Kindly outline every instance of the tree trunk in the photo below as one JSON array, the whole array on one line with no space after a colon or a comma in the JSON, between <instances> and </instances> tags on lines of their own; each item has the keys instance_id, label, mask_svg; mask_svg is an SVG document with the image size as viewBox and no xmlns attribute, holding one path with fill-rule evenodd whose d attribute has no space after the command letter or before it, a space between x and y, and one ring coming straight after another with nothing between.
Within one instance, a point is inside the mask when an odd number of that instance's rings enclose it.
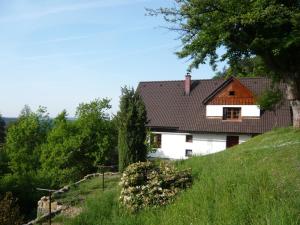
<instances>
[{"instance_id":1,"label":"tree trunk","mask_svg":"<svg viewBox=\"0 0 300 225\"><path fill-rule=\"evenodd\" d=\"M277 128L278 126L278 122L276 110L277 109L273 110L275 121L275 123L274 127Z\"/></svg>"},{"instance_id":2,"label":"tree trunk","mask_svg":"<svg viewBox=\"0 0 300 225\"><path fill-rule=\"evenodd\" d=\"M300 100L293 100L295 101L291 101L292 110L293 114L293 127L296 128L300 128Z\"/></svg>"},{"instance_id":3,"label":"tree trunk","mask_svg":"<svg viewBox=\"0 0 300 225\"><path fill-rule=\"evenodd\" d=\"M287 98L290 102L290 104L292 109L293 123L293 127L296 128L300 128L300 81L296 79L294 80L289 80L287 83Z\"/></svg>"}]
</instances>

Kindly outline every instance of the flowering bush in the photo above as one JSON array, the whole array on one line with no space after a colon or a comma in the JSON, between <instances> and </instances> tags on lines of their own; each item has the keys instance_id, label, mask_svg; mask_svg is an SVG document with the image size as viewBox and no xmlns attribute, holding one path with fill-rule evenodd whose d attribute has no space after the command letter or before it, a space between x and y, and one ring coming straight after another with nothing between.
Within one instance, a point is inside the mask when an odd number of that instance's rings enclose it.
<instances>
[{"instance_id":1,"label":"flowering bush","mask_svg":"<svg viewBox=\"0 0 300 225\"><path fill-rule=\"evenodd\" d=\"M190 186L192 182L192 179L190 170L177 171L172 165L164 163L160 163L160 165L157 165L151 162L140 162L129 165L124 172L120 184L122 188L120 199L121 204L131 211L134 212L140 209L147 207L156 207L167 204L172 201L177 193L181 190L186 188Z\"/></svg>"}]
</instances>

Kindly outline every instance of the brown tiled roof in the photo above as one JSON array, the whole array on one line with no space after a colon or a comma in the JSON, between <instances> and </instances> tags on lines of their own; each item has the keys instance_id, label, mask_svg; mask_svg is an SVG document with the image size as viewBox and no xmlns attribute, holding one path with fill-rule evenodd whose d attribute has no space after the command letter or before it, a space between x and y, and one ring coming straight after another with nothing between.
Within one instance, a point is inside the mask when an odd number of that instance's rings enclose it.
<instances>
[{"instance_id":1,"label":"brown tiled roof","mask_svg":"<svg viewBox=\"0 0 300 225\"><path fill-rule=\"evenodd\" d=\"M240 122L236 122L224 121L220 119L210 119L206 118L206 108L203 101L224 83L224 79L217 79L215 80L193 80L191 92L189 96L184 95L184 81L165 81L143 82L139 82L138 90L145 103L149 121L148 126L153 129L170 129L183 132L210 132L233 133L248 133L252 134L263 133L270 130L275 127L275 117L273 112L268 111L262 112L260 119L244 119ZM252 91L255 96L259 96L265 89L271 85L271 81L266 78L240 78L239 81L250 90ZM276 112L277 116L277 126L280 127L291 125L291 115L288 101L285 99L282 105ZM284 90L284 85L281 85L281 89Z\"/></svg>"}]
</instances>

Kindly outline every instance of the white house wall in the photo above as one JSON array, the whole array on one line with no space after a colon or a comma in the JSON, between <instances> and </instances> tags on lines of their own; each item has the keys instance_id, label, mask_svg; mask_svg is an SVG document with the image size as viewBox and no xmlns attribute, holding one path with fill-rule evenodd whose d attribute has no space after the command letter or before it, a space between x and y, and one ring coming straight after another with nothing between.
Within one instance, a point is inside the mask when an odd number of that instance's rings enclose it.
<instances>
[{"instance_id":1,"label":"white house wall","mask_svg":"<svg viewBox=\"0 0 300 225\"><path fill-rule=\"evenodd\" d=\"M209 117L222 117L223 115L223 108L226 107L240 107L241 109L241 116L244 117L260 117L260 108L256 105L207 105L206 108L206 116Z\"/></svg>"},{"instance_id":2,"label":"white house wall","mask_svg":"<svg viewBox=\"0 0 300 225\"><path fill-rule=\"evenodd\" d=\"M156 157L174 159L186 159L185 152L186 149L191 149L194 155L203 155L215 153L226 149L226 140L227 134L193 134L193 143L186 142L186 137L187 133L170 133L164 132L166 133L161 133L161 147L154 153L149 156ZM247 140L252 137L249 135L243 135L239 134L234 136L239 136L239 143L245 142Z\"/></svg>"}]
</instances>

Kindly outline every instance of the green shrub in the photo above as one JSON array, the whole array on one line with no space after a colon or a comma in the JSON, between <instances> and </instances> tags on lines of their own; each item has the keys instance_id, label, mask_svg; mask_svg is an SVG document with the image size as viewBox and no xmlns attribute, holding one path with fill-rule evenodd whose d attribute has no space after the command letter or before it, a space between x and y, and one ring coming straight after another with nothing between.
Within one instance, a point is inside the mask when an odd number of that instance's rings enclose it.
<instances>
[{"instance_id":1,"label":"green shrub","mask_svg":"<svg viewBox=\"0 0 300 225\"><path fill-rule=\"evenodd\" d=\"M120 199L121 204L126 207L129 211L134 212L140 209L148 207L156 207L167 204L172 201L177 193L181 190L186 188L190 186L192 182L192 178L190 170L177 171L172 165L165 163L160 163L159 165L149 162L140 162L129 165L124 172L120 184L122 188Z\"/></svg>"}]
</instances>

